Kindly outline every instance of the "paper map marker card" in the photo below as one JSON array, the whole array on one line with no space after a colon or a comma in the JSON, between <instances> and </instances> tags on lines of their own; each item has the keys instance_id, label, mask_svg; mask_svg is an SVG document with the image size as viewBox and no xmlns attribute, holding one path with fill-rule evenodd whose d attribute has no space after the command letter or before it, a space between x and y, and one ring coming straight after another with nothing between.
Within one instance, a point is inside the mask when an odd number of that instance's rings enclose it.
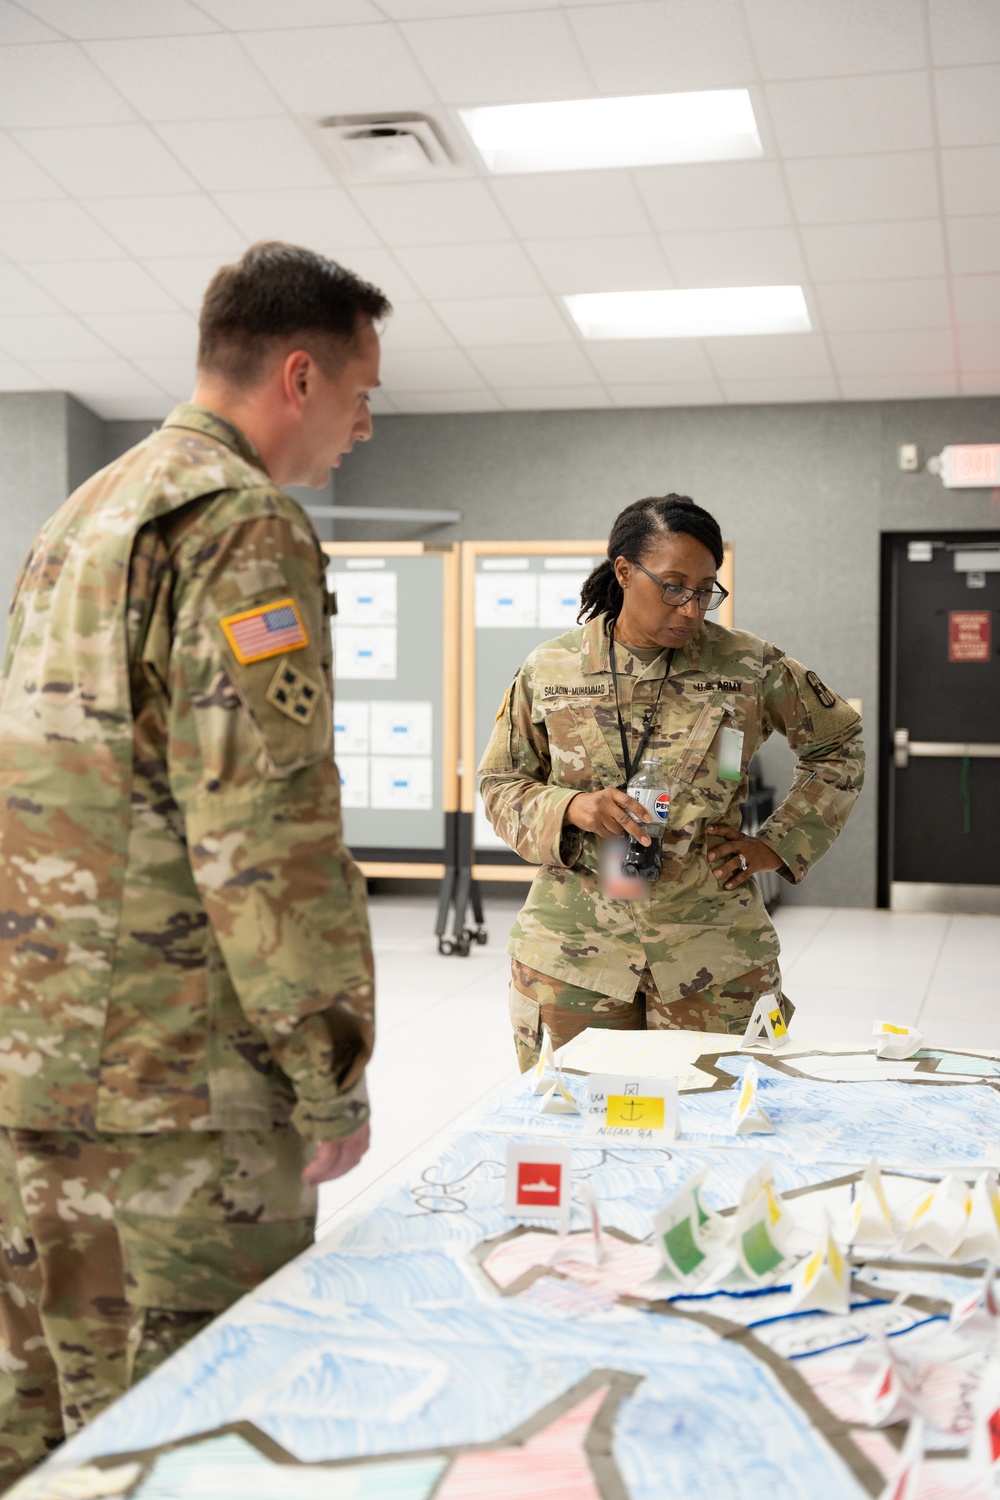
<instances>
[{"instance_id":1,"label":"paper map marker card","mask_svg":"<svg viewBox=\"0 0 1000 1500\"><path fill-rule=\"evenodd\" d=\"M606 1255L599 1209L596 1199L587 1184L581 1184L577 1191L577 1199L584 1209L588 1221L589 1235L576 1233L567 1237L560 1238L548 1259L549 1264L558 1265L562 1260L599 1267Z\"/></svg>"},{"instance_id":2,"label":"paper map marker card","mask_svg":"<svg viewBox=\"0 0 1000 1500\"><path fill-rule=\"evenodd\" d=\"M881 1492L878 1500L916 1500L921 1480L921 1472L924 1462L924 1423L918 1416L910 1422L905 1440L896 1464L885 1487Z\"/></svg>"},{"instance_id":3,"label":"paper map marker card","mask_svg":"<svg viewBox=\"0 0 1000 1500\"><path fill-rule=\"evenodd\" d=\"M796 1312L819 1311L845 1315L850 1311L850 1271L845 1257L835 1242L828 1222L814 1250L799 1263L793 1277L790 1310Z\"/></svg>"},{"instance_id":4,"label":"paper map marker card","mask_svg":"<svg viewBox=\"0 0 1000 1500\"><path fill-rule=\"evenodd\" d=\"M987 1481L986 1494L995 1493L990 1485L1000 1473L1000 1361L995 1356L988 1361L983 1369L973 1406L973 1424L969 1456L973 1469Z\"/></svg>"},{"instance_id":5,"label":"paper map marker card","mask_svg":"<svg viewBox=\"0 0 1000 1500\"><path fill-rule=\"evenodd\" d=\"M737 1134L760 1133L774 1133L774 1125L760 1101L759 1092L759 1076L755 1065L751 1060L746 1067L730 1120L731 1129Z\"/></svg>"},{"instance_id":6,"label":"paper map marker card","mask_svg":"<svg viewBox=\"0 0 1000 1500\"><path fill-rule=\"evenodd\" d=\"M755 1005L745 1033L740 1043L741 1049L751 1046L760 1046L775 1051L787 1044L789 1038L778 1000L773 994L759 997Z\"/></svg>"},{"instance_id":7,"label":"paper map marker card","mask_svg":"<svg viewBox=\"0 0 1000 1500\"><path fill-rule=\"evenodd\" d=\"M877 1158L872 1156L861 1181L857 1186L850 1221L850 1244L860 1243L870 1246L885 1246L895 1243L899 1238L902 1231L889 1204L885 1191Z\"/></svg>"},{"instance_id":8,"label":"paper map marker card","mask_svg":"<svg viewBox=\"0 0 1000 1500\"><path fill-rule=\"evenodd\" d=\"M747 1181L735 1217L735 1239L737 1263L746 1276L756 1285L764 1285L789 1264L785 1249L792 1228L791 1218L771 1180L771 1164L769 1160Z\"/></svg>"},{"instance_id":9,"label":"paper map marker card","mask_svg":"<svg viewBox=\"0 0 1000 1500\"><path fill-rule=\"evenodd\" d=\"M936 1187L924 1194L910 1217L901 1244L901 1253L908 1254L918 1248L925 1247L945 1259L952 1256L964 1239L972 1205L972 1195L964 1182L953 1176L946 1176Z\"/></svg>"},{"instance_id":10,"label":"paper map marker card","mask_svg":"<svg viewBox=\"0 0 1000 1500\"><path fill-rule=\"evenodd\" d=\"M511 1141L507 1149L505 1200L504 1211L507 1216L524 1219L548 1218L558 1220L562 1235L568 1231L571 1197L571 1152L569 1146L519 1144Z\"/></svg>"},{"instance_id":11,"label":"paper map marker card","mask_svg":"<svg viewBox=\"0 0 1000 1500\"><path fill-rule=\"evenodd\" d=\"M540 1114L580 1114L580 1108L572 1094L567 1088L561 1071L557 1069L554 1081L549 1088L542 1101L540 1108Z\"/></svg>"},{"instance_id":12,"label":"paper map marker card","mask_svg":"<svg viewBox=\"0 0 1000 1500\"><path fill-rule=\"evenodd\" d=\"M701 1185L709 1169L707 1167L685 1183L670 1203L653 1217L653 1240L662 1257L662 1272L682 1283L697 1282L708 1270L714 1253L724 1244L728 1234L728 1227L723 1219L704 1208L700 1194Z\"/></svg>"},{"instance_id":13,"label":"paper map marker card","mask_svg":"<svg viewBox=\"0 0 1000 1500\"><path fill-rule=\"evenodd\" d=\"M972 1192L972 1201L964 1238L956 1253L958 1259L965 1263L982 1259L988 1263L1000 1260L1000 1192L995 1171L989 1170L978 1177Z\"/></svg>"},{"instance_id":14,"label":"paper map marker card","mask_svg":"<svg viewBox=\"0 0 1000 1500\"><path fill-rule=\"evenodd\" d=\"M867 1425L874 1427L882 1427L921 1416L917 1395L912 1385L905 1365L895 1355L884 1332L880 1331L863 1345L854 1367L861 1370L867 1365L872 1374L863 1391Z\"/></svg>"},{"instance_id":15,"label":"paper map marker card","mask_svg":"<svg viewBox=\"0 0 1000 1500\"><path fill-rule=\"evenodd\" d=\"M917 1029L876 1020L873 1027L873 1033L877 1039L876 1052L878 1057L891 1060L903 1060L911 1057L922 1047L924 1040L924 1033Z\"/></svg>"},{"instance_id":16,"label":"paper map marker card","mask_svg":"<svg viewBox=\"0 0 1000 1500\"><path fill-rule=\"evenodd\" d=\"M1000 1304L998 1300L995 1283L997 1272L997 1263L990 1263L982 1280L977 1285L973 1294L957 1301L953 1304L949 1320L952 1327L968 1327L970 1331L981 1331L993 1334L994 1338L1000 1330Z\"/></svg>"},{"instance_id":17,"label":"paper map marker card","mask_svg":"<svg viewBox=\"0 0 1000 1500\"><path fill-rule=\"evenodd\" d=\"M678 1108L678 1086L676 1080L657 1079L596 1073L588 1075L588 1099L585 1134L613 1140L619 1143L654 1146L671 1143L677 1136Z\"/></svg>"},{"instance_id":18,"label":"paper map marker card","mask_svg":"<svg viewBox=\"0 0 1000 1500\"><path fill-rule=\"evenodd\" d=\"M545 1094L550 1089L550 1081L547 1075L557 1072L550 1029L542 1024L542 1038L539 1059L533 1071L533 1078L534 1082L533 1091L535 1095Z\"/></svg>"}]
</instances>

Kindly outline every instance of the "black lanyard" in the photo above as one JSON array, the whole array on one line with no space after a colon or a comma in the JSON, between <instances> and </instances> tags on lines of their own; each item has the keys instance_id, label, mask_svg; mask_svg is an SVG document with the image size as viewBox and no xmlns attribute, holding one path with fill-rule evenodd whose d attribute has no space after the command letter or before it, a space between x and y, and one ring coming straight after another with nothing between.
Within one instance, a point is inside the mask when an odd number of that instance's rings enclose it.
<instances>
[{"instance_id":1,"label":"black lanyard","mask_svg":"<svg viewBox=\"0 0 1000 1500\"><path fill-rule=\"evenodd\" d=\"M615 657L614 623L612 619L609 628L609 651L617 717L627 786L641 762L642 757L651 736L655 717L665 683L670 673L676 648L670 648L664 673L654 703L644 717L644 729L634 756L630 758L626 729L621 713Z\"/></svg>"}]
</instances>

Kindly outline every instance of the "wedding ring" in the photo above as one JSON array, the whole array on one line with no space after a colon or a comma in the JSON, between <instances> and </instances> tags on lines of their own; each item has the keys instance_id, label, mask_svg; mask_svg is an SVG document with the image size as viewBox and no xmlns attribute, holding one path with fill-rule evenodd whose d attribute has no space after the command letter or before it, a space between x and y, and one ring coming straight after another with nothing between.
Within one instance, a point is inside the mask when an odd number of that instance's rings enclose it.
<instances>
[{"instance_id":1,"label":"wedding ring","mask_svg":"<svg viewBox=\"0 0 1000 1500\"><path fill-rule=\"evenodd\" d=\"M746 873L748 869L747 861L745 855L739 852L738 857L742 872Z\"/></svg>"}]
</instances>

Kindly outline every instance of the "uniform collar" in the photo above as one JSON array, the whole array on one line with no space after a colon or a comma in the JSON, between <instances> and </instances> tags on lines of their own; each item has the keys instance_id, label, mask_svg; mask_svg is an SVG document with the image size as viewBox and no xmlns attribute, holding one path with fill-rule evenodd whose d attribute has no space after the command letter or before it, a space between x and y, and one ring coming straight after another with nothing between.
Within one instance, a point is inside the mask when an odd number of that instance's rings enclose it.
<instances>
[{"instance_id":1,"label":"uniform collar","mask_svg":"<svg viewBox=\"0 0 1000 1500\"><path fill-rule=\"evenodd\" d=\"M244 433L235 425L207 408L190 403L185 403L175 407L163 424L163 428L181 428L195 431L212 438L226 446L251 465L267 473L266 467L260 455Z\"/></svg>"},{"instance_id":2,"label":"uniform collar","mask_svg":"<svg viewBox=\"0 0 1000 1500\"><path fill-rule=\"evenodd\" d=\"M585 624L581 651L581 667L583 675L610 674L609 638L607 632L608 615L602 614ZM675 653L671 675L687 670L704 670L711 664L712 654L711 642L704 626L687 645ZM667 657L662 656L642 673L650 680L655 680L663 675Z\"/></svg>"}]
</instances>

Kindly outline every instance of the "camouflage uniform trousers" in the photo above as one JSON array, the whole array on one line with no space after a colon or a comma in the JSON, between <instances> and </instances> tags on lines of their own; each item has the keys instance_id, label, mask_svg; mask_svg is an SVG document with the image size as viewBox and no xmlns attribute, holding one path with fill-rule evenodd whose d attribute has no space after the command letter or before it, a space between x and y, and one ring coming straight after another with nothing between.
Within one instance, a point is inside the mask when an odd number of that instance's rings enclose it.
<instances>
[{"instance_id":1,"label":"camouflage uniform trousers","mask_svg":"<svg viewBox=\"0 0 1000 1500\"><path fill-rule=\"evenodd\" d=\"M589 1027L616 1029L678 1029L740 1034L745 1030L758 997L769 994L778 994L786 1025L795 1008L781 992L780 972L776 961L666 1004L659 995L648 966L639 977L635 994L630 1001L614 999L546 975L513 959L509 1001L511 1020L519 1068L523 1072L538 1063L542 1024L548 1026L557 1049Z\"/></svg>"},{"instance_id":2,"label":"camouflage uniform trousers","mask_svg":"<svg viewBox=\"0 0 1000 1500\"><path fill-rule=\"evenodd\" d=\"M85 1136L71 1133L0 1130L0 1492L205 1327L217 1315L313 1242L316 1193L299 1180L308 1147L290 1127L267 1131Z\"/></svg>"}]
</instances>

